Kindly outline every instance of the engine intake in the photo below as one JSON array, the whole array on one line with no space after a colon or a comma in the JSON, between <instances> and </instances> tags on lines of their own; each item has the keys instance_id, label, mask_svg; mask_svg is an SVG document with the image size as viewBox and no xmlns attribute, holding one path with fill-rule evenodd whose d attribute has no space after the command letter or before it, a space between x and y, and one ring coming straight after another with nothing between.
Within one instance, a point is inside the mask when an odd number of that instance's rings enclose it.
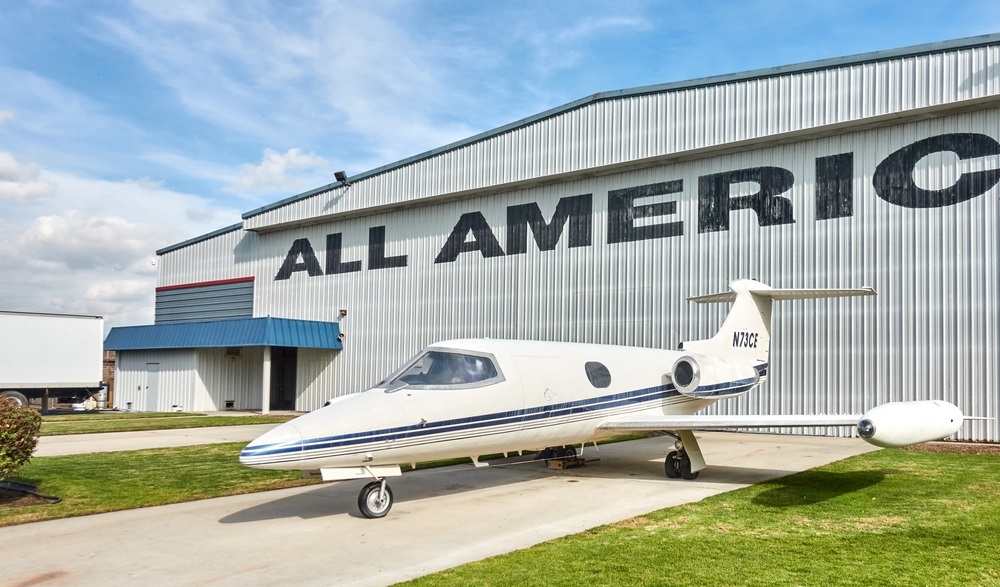
<instances>
[{"instance_id":1,"label":"engine intake","mask_svg":"<svg viewBox=\"0 0 1000 587\"><path fill-rule=\"evenodd\" d=\"M671 369L671 379L677 391L686 396L701 398L731 396L745 393L754 387L760 380L760 375L753 366L736 362L726 358L707 355L692 355L683 356L677 359Z\"/></svg>"}]
</instances>

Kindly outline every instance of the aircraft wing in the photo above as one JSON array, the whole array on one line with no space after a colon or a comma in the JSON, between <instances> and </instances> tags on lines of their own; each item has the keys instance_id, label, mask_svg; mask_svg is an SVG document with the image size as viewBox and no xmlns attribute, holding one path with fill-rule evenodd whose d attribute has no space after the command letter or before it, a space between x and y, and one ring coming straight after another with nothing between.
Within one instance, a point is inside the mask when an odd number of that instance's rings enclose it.
<instances>
[{"instance_id":1,"label":"aircraft wing","mask_svg":"<svg viewBox=\"0 0 1000 587\"><path fill-rule=\"evenodd\" d=\"M648 431L707 430L718 429L829 426L857 426L863 415L736 415L728 416L695 414L691 415L637 416L612 420L599 425L601 429L627 432Z\"/></svg>"}]
</instances>

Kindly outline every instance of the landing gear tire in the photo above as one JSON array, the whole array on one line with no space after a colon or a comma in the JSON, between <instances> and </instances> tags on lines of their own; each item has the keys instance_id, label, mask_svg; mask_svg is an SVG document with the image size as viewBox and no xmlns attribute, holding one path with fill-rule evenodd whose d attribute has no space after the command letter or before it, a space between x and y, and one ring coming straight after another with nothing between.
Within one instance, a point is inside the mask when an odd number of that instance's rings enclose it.
<instances>
[{"instance_id":1,"label":"landing gear tire","mask_svg":"<svg viewBox=\"0 0 1000 587\"><path fill-rule=\"evenodd\" d=\"M667 478L682 478L688 480L693 480L698 478L700 472L691 472L691 460L685 451L669 451L666 456L664 464L665 471Z\"/></svg>"},{"instance_id":2,"label":"landing gear tire","mask_svg":"<svg viewBox=\"0 0 1000 587\"><path fill-rule=\"evenodd\" d=\"M571 459L576 457L577 455L575 448L571 445L556 447L548 447L544 449L537 454L536 459L546 461L556 459Z\"/></svg>"},{"instance_id":3,"label":"landing gear tire","mask_svg":"<svg viewBox=\"0 0 1000 587\"><path fill-rule=\"evenodd\" d=\"M671 451L666 456L664 464L665 471L667 478L678 478L682 475L679 466L679 462L678 451Z\"/></svg>"},{"instance_id":4,"label":"landing gear tire","mask_svg":"<svg viewBox=\"0 0 1000 587\"><path fill-rule=\"evenodd\" d=\"M19 392L15 391L7 391L0 393L0 397L5 398L14 402L20 407L27 407L29 404L27 397L23 394Z\"/></svg>"},{"instance_id":5,"label":"landing gear tire","mask_svg":"<svg viewBox=\"0 0 1000 587\"><path fill-rule=\"evenodd\" d=\"M691 463L690 459L686 453L683 453L679 459L678 465L680 476L686 480L692 480L697 479L699 472L691 472Z\"/></svg>"},{"instance_id":6,"label":"landing gear tire","mask_svg":"<svg viewBox=\"0 0 1000 587\"><path fill-rule=\"evenodd\" d=\"M358 498L358 505L361 512L366 518L380 518L385 516L391 509L393 502L393 495L389 486L385 484L384 480L377 480L369 483L364 486L361 491Z\"/></svg>"}]
</instances>

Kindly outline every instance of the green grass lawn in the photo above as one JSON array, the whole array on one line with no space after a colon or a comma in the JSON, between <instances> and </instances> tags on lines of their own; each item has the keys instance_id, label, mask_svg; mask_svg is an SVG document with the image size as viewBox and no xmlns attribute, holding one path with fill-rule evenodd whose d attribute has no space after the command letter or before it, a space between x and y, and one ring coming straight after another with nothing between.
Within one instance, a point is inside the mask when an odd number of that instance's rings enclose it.
<instances>
[{"instance_id":1,"label":"green grass lawn","mask_svg":"<svg viewBox=\"0 0 1000 587\"><path fill-rule=\"evenodd\" d=\"M61 503L12 508L0 507L0 526L181 502L310 484L318 481L300 479L298 471L279 471L248 468L239 464L237 456L246 443L227 443L185 447L32 458L15 480L37 486L39 493L61 497Z\"/></svg>"},{"instance_id":2,"label":"green grass lawn","mask_svg":"<svg viewBox=\"0 0 1000 587\"><path fill-rule=\"evenodd\" d=\"M104 413L98 414L58 415L44 416L40 436L50 436L76 434L171 429L277 423L288 421L292 416L268 416L256 415L234 416L209 416L201 414L183 413Z\"/></svg>"},{"instance_id":3,"label":"green grass lawn","mask_svg":"<svg viewBox=\"0 0 1000 587\"><path fill-rule=\"evenodd\" d=\"M1000 456L883 450L690 504L656 512L411 581L414 586L463 585L671 585L705 587L709 585L1000 585ZM246 468L237 463L242 443L198 446L31 459L18 480L38 485L40 492L63 497L62 504L0 508L0 526L302 485L316 482L300 479L297 473ZM680 481L663 481L665 492ZM626 494L607 499L629 499Z\"/></svg>"},{"instance_id":4,"label":"green grass lawn","mask_svg":"<svg viewBox=\"0 0 1000 587\"><path fill-rule=\"evenodd\" d=\"M707 587L725 585L901 585L1000 585L1000 457L885 450L854 457L828 466L603 527L407 582L411 586L478 585L504 586L547 585L657 585ZM629 499L626 494L608 499Z\"/></svg>"},{"instance_id":5,"label":"green grass lawn","mask_svg":"<svg viewBox=\"0 0 1000 587\"><path fill-rule=\"evenodd\" d=\"M141 419L184 418L198 416L203 416L203 414L186 412L130 412L98 411L96 412L81 412L54 414L43 414L42 417L43 422L52 423L61 423L83 421L96 421Z\"/></svg>"}]
</instances>

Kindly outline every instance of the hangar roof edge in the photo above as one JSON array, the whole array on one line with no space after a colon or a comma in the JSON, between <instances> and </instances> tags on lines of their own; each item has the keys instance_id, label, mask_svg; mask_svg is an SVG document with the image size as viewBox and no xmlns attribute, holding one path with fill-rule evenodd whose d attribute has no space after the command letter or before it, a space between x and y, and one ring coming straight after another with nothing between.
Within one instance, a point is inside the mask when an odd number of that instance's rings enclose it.
<instances>
[{"instance_id":1,"label":"hangar roof edge","mask_svg":"<svg viewBox=\"0 0 1000 587\"><path fill-rule=\"evenodd\" d=\"M369 178L449 152L582 107L608 100L667 92L825 69L928 54L957 49L966 49L990 45L1000 44L1000 33L982 35L876 51L746 71L611 91L600 92L472 136L350 177L349 181L354 182ZM334 182L283 199L241 214L243 221L345 185L343 182ZM242 222L156 250L156 254L161 255L199 243L244 227Z\"/></svg>"},{"instance_id":2,"label":"hangar roof edge","mask_svg":"<svg viewBox=\"0 0 1000 587\"><path fill-rule=\"evenodd\" d=\"M266 317L255 318L118 327L112 328L105 339L104 349L117 351L266 346L278 346L339 350L344 347L339 339L339 323Z\"/></svg>"},{"instance_id":3,"label":"hangar roof edge","mask_svg":"<svg viewBox=\"0 0 1000 587\"><path fill-rule=\"evenodd\" d=\"M864 53L719 75L611 91L600 92L437 148L349 177L350 182L358 181L460 148L509 131L591 104L607 100L665 92L782 75L912 56L962 48L969 48L1000 43L1000 33L989 34ZM293 203L344 185L343 182L334 182L246 212L241 216L244 220Z\"/></svg>"},{"instance_id":4,"label":"hangar roof edge","mask_svg":"<svg viewBox=\"0 0 1000 587\"><path fill-rule=\"evenodd\" d=\"M0 315L36 316L49 317L74 318L91 319L103 319L102 315L82 314L61 313L47 312L24 311L8 310L0 310Z\"/></svg>"},{"instance_id":5,"label":"hangar roof edge","mask_svg":"<svg viewBox=\"0 0 1000 587\"><path fill-rule=\"evenodd\" d=\"M241 222L225 227L216 230L160 249L154 252L157 255L161 255L201 242L205 241L220 235L235 231L243 227L243 223Z\"/></svg>"}]
</instances>

